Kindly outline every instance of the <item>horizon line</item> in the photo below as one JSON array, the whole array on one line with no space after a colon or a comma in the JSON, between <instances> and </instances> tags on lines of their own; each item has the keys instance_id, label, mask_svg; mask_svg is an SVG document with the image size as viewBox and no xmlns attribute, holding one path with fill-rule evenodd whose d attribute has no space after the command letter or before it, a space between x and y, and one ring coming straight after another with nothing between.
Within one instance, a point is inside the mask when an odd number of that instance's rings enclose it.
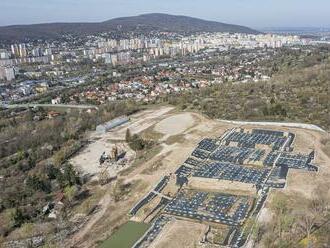
<instances>
[{"instance_id":1,"label":"horizon line","mask_svg":"<svg viewBox=\"0 0 330 248\"><path fill-rule=\"evenodd\" d=\"M164 15L181 16L200 19L202 20L209 21L217 22L221 23L237 25L241 25L254 29L264 30L271 29L326 29L330 29L330 25L314 26L316 25L310 26L303 25L301 26L297 26L269 25L265 26L247 25L240 23L233 23L225 21L221 21L212 19L206 19L201 17L197 17L183 14L174 14L163 12L147 12L145 13L138 14L134 15L131 15L112 17L108 19L96 21L82 21L84 20L78 21L60 21L62 20L54 21L45 21L37 22L21 23L5 24L1 24L0 22L0 27L24 26L32 25L53 24L95 24L100 23L120 18L125 18L141 16L145 15L160 14Z\"/></svg>"}]
</instances>

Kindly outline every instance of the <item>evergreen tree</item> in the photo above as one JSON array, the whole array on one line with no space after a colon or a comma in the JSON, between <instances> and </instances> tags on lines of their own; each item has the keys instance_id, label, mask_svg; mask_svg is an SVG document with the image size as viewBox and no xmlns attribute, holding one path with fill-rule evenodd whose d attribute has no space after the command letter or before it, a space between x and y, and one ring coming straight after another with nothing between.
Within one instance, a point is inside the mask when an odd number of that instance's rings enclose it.
<instances>
[{"instance_id":1,"label":"evergreen tree","mask_svg":"<svg viewBox=\"0 0 330 248\"><path fill-rule=\"evenodd\" d=\"M127 129L126 132L125 138L126 142L130 142L131 140L131 133L129 129Z\"/></svg>"}]
</instances>

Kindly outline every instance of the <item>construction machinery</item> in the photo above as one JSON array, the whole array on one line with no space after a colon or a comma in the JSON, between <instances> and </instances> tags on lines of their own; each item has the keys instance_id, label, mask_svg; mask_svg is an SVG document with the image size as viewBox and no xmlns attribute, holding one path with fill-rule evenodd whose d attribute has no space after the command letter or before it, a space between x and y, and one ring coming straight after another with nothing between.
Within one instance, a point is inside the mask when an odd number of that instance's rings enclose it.
<instances>
[{"instance_id":1,"label":"construction machinery","mask_svg":"<svg viewBox=\"0 0 330 248\"><path fill-rule=\"evenodd\" d=\"M117 168L125 159L126 151L122 148L118 148L118 146L116 145L111 149L110 154L108 154L104 151L101 155L99 159L99 163L102 168L102 169L99 174L99 181L102 185L106 184L115 177ZM110 173L114 175L111 177L109 170L110 167L113 167L115 173L114 173Z\"/></svg>"},{"instance_id":2,"label":"construction machinery","mask_svg":"<svg viewBox=\"0 0 330 248\"><path fill-rule=\"evenodd\" d=\"M126 151L123 149L119 149L117 145L115 145L112 149L110 153L111 154L106 154L105 150L100 157L99 162L101 167L105 162L117 162L119 160L124 158L126 154Z\"/></svg>"}]
</instances>

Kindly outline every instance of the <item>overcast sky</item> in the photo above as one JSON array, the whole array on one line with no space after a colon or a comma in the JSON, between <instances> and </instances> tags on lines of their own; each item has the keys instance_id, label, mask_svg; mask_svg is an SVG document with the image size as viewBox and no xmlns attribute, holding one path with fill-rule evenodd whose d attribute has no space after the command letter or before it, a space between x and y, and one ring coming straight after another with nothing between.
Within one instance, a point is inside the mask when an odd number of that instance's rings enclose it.
<instances>
[{"instance_id":1,"label":"overcast sky","mask_svg":"<svg viewBox=\"0 0 330 248\"><path fill-rule=\"evenodd\" d=\"M257 28L266 27L330 27L330 0L0 0L0 26L16 24L24 24L50 22L78 22L83 21L87 22L102 21L117 17L136 15L146 13L162 13L186 15L211 20L235 24L239 24Z\"/></svg>"}]
</instances>

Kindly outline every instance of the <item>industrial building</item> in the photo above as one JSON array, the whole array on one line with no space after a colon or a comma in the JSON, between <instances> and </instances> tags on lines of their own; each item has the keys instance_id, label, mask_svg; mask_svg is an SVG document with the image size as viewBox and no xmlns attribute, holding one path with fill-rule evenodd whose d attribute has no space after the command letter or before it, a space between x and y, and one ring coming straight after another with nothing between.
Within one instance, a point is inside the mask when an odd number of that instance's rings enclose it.
<instances>
[{"instance_id":1,"label":"industrial building","mask_svg":"<svg viewBox=\"0 0 330 248\"><path fill-rule=\"evenodd\" d=\"M96 131L101 134L103 134L112 129L123 124L128 122L129 120L130 119L126 116L121 116L103 124L99 125L96 127Z\"/></svg>"}]
</instances>

